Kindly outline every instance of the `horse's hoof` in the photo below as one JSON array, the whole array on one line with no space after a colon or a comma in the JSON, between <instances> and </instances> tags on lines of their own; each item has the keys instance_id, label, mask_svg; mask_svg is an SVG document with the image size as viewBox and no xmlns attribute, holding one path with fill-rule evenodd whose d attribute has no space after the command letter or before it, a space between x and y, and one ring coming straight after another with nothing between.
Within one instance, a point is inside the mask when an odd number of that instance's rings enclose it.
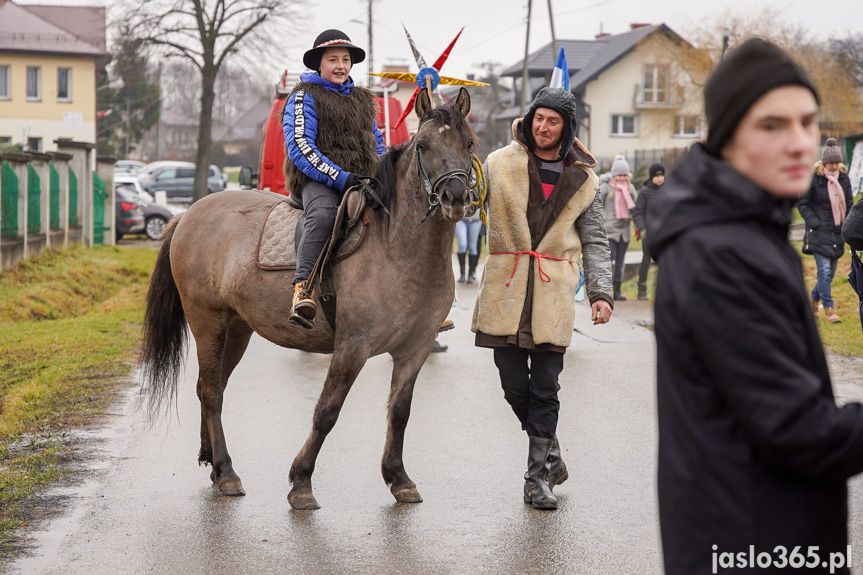
<instances>
[{"instance_id":1,"label":"horse's hoof","mask_svg":"<svg viewBox=\"0 0 863 575\"><path fill-rule=\"evenodd\" d=\"M302 510L311 510L320 509L320 506L311 492L292 492L288 496L289 503L293 509Z\"/></svg>"},{"instance_id":2,"label":"horse's hoof","mask_svg":"<svg viewBox=\"0 0 863 575\"><path fill-rule=\"evenodd\" d=\"M421 503L423 500L418 491L415 487L411 487L391 491L397 502L402 503Z\"/></svg>"},{"instance_id":3,"label":"horse's hoof","mask_svg":"<svg viewBox=\"0 0 863 575\"><path fill-rule=\"evenodd\" d=\"M243 496L246 494L239 477L232 478L220 481L218 486L220 494L228 496Z\"/></svg>"}]
</instances>

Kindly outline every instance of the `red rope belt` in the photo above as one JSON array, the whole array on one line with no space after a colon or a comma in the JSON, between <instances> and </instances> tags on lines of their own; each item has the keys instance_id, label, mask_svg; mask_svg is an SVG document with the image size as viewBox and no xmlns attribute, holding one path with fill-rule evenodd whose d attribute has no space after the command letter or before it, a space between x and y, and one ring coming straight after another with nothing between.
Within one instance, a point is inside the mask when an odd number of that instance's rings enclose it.
<instances>
[{"instance_id":1,"label":"red rope belt","mask_svg":"<svg viewBox=\"0 0 863 575\"><path fill-rule=\"evenodd\" d=\"M541 260L544 258L559 261L563 261L573 264L574 262L565 258L559 258L538 252L527 250L528 251L514 252L493 252L489 255L515 255L516 259L514 265L509 281L506 282L506 286L509 286L516 271L519 259L521 255L528 255L537 258L538 264L538 270L539 276L542 281L547 283L551 281L550 277L541 269Z\"/></svg>"}]
</instances>

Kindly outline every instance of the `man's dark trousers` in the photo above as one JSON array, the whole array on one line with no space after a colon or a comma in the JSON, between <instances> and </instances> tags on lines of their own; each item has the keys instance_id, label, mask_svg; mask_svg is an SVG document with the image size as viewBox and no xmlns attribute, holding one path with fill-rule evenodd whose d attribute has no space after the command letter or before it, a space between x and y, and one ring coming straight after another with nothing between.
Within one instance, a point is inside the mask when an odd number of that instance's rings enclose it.
<instances>
[{"instance_id":1,"label":"man's dark trousers","mask_svg":"<svg viewBox=\"0 0 863 575\"><path fill-rule=\"evenodd\" d=\"M540 352L522 349L512 345L505 347L494 347L494 359L500 373L501 383L506 399L529 436L551 439L555 436L559 409L558 393L559 389L558 377L563 368L564 354L552 351Z\"/></svg>"}]
</instances>

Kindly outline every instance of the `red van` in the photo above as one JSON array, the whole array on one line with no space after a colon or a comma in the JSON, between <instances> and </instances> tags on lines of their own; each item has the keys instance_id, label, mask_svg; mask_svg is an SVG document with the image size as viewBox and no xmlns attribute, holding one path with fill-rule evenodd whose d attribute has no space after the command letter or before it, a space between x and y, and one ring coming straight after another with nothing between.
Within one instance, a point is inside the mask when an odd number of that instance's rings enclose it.
<instances>
[{"instance_id":1,"label":"red van","mask_svg":"<svg viewBox=\"0 0 863 575\"><path fill-rule=\"evenodd\" d=\"M280 82L273 105L270 111L265 128L257 185L258 189L267 190L286 195L290 194L285 188L285 180L283 168L285 157L285 142L283 128L281 121L281 111L290 91L281 87L284 82ZM406 124L402 123L397 130L390 129L390 138L389 145L394 146L408 140L409 136ZM386 98L389 106L390 127L399 119L403 111L400 101L393 98ZM379 128L386 138L385 127L384 98L375 96L378 111L376 120ZM240 177L241 188L254 186L254 176L251 172L251 168L244 166ZM251 186L244 181L250 176Z\"/></svg>"}]
</instances>

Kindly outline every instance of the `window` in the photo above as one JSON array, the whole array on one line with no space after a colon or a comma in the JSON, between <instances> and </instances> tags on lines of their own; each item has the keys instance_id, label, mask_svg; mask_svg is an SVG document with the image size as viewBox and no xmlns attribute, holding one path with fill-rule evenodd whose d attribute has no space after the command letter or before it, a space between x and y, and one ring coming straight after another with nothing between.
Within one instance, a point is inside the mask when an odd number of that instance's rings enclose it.
<instances>
[{"instance_id":1,"label":"window","mask_svg":"<svg viewBox=\"0 0 863 575\"><path fill-rule=\"evenodd\" d=\"M674 135L677 136L694 137L698 137L699 133L699 122L697 116L676 116L674 121L675 123Z\"/></svg>"},{"instance_id":2,"label":"window","mask_svg":"<svg viewBox=\"0 0 863 575\"><path fill-rule=\"evenodd\" d=\"M28 66L26 80L27 78L26 93L27 100L31 100L36 101L41 100L41 68Z\"/></svg>"},{"instance_id":3,"label":"window","mask_svg":"<svg viewBox=\"0 0 863 575\"><path fill-rule=\"evenodd\" d=\"M611 135L616 136L637 136L638 132L637 127L637 115L633 115L612 115L612 120Z\"/></svg>"},{"instance_id":4,"label":"window","mask_svg":"<svg viewBox=\"0 0 863 575\"><path fill-rule=\"evenodd\" d=\"M178 178L194 178L195 172L195 168L178 168L176 176Z\"/></svg>"},{"instance_id":5,"label":"window","mask_svg":"<svg viewBox=\"0 0 863 575\"><path fill-rule=\"evenodd\" d=\"M663 103L668 101L668 93L667 86L669 74L667 65L649 64L644 64L643 92L644 103Z\"/></svg>"},{"instance_id":6,"label":"window","mask_svg":"<svg viewBox=\"0 0 863 575\"><path fill-rule=\"evenodd\" d=\"M57 68L57 97L58 101L71 101L71 68Z\"/></svg>"},{"instance_id":7,"label":"window","mask_svg":"<svg viewBox=\"0 0 863 575\"><path fill-rule=\"evenodd\" d=\"M38 137L28 137L27 142L27 151L42 151L42 138Z\"/></svg>"},{"instance_id":8,"label":"window","mask_svg":"<svg viewBox=\"0 0 863 575\"><path fill-rule=\"evenodd\" d=\"M0 145L9 144L11 144L11 137L9 136L0 136Z\"/></svg>"},{"instance_id":9,"label":"window","mask_svg":"<svg viewBox=\"0 0 863 575\"><path fill-rule=\"evenodd\" d=\"M7 65L0 65L0 99L10 99L10 67Z\"/></svg>"},{"instance_id":10,"label":"window","mask_svg":"<svg viewBox=\"0 0 863 575\"><path fill-rule=\"evenodd\" d=\"M160 181L169 179L173 179L176 177L177 173L176 169L167 169L162 171L157 175L156 179Z\"/></svg>"}]
</instances>

